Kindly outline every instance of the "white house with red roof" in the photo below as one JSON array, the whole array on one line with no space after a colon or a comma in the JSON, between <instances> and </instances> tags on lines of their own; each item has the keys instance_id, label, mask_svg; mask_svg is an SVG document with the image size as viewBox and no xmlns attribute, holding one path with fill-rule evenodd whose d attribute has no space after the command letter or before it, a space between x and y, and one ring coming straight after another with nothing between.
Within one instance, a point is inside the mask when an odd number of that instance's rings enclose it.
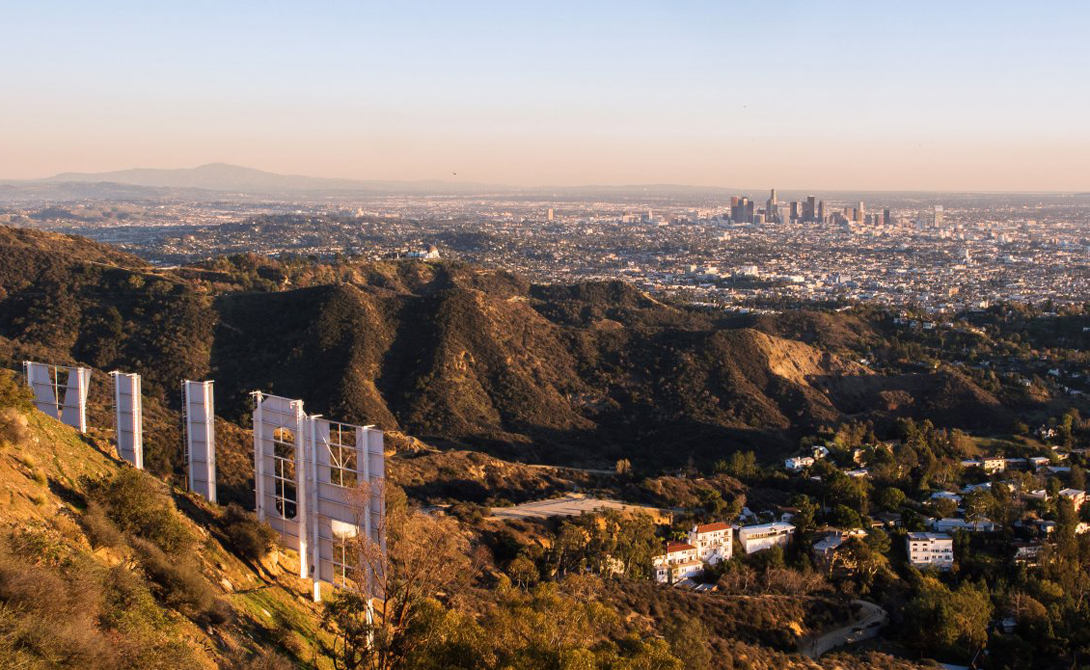
<instances>
[{"instance_id":1,"label":"white house with red roof","mask_svg":"<svg viewBox=\"0 0 1090 670\"><path fill-rule=\"evenodd\" d=\"M666 545L665 553L652 557L652 563L655 573L655 579L660 583L671 584L682 579L699 575L703 568L703 562L699 557L699 550L689 543L671 542Z\"/></svg>"},{"instance_id":2,"label":"white house with red roof","mask_svg":"<svg viewBox=\"0 0 1090 670\"><path fill-rule=\"evenodd\" d=\"M706 524L694 525L688 535L688 543L696 548L698 558L709 565L713 565L721 561L730 559L732 555L732 529L729 524L720 522Z\"/></svg>"}]
</instances>

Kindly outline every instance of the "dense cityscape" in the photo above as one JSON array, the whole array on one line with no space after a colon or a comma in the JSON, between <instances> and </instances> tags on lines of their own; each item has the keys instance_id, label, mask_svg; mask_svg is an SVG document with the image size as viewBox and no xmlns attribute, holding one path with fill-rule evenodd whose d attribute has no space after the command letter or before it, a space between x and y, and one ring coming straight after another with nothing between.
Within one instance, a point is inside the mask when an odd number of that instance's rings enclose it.
<instances>
[{"instance_id":1,"label":"dense cityscape","mask_svg":"<svg viewBox=\"0 0 1090 670\"><path fill-rule=\"evenodd\" d=\"M372 259L423 256L434 246L431 256L509 269L545 283L622 277L647 291L735 309L765 308L812 302L842 305L864 302L941 311L982 308L998 302L1079 302L1090 288L1090 195L865 194L852 199L805 196L782 202L773 190L762 204L743 196L695 195L545 197L534 194L523 196L375 196L344 202L175 201L158 203L68 202L0 207L0 223L76 233L114 244L164 265L186 264L225 253L314 256L327 259L344 254Z\"/></svg>"}]
</instances>

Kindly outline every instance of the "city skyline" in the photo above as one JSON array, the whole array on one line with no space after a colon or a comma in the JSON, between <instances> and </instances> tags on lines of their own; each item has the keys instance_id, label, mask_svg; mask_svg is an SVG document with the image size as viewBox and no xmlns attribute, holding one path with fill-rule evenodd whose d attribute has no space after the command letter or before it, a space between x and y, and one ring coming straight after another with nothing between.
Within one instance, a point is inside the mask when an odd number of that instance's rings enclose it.
<instances>
[{"instance_id":1,"label":"city skyline","mask_svg":"<svg viewBox=\"0 0 1090 670\"><path fill-rule=\"evenodd\" d=\"M1090 191L1090 131L1083 119L1090 92L1081 82L1090 58L1079 33L1090 11L1079 3L917 3L897 9L846 3L625 4L559 5L519 9L491 3L453 7L424 3L393 7L332 3L319 12L289 5L154 5L47 2L0 10L11 36L0 47L0 57L19 66L0 71L0 89L9 94L0 114L0 179L41 178L68 171L98 172L141 167L178 168L222 161L280 173L359 179L471 181L522 186L650 183L823 190Z\"/></svg>"}]
</instances>

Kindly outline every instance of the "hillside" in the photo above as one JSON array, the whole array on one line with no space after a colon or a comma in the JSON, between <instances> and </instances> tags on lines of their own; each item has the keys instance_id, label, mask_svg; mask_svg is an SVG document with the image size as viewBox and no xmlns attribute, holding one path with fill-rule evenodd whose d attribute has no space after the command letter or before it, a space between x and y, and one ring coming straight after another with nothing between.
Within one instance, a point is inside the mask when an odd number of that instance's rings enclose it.
<instances>
[{"instance_id":1,"label":"hillside","mask_svg":"<svg viewBox=\"0 0 1090 670\"><path fill-rule=\"evenodd\" d=\"M10 377L0 370L0 478L7 493L0 497L0 643L0 668L132 668L258 668L289 668L288 661L331 668L324 650L331 640L317 624L321 609L309 602L309 583L292 576L298 565L293 555L274 551L259 558L237 540L254 522L167 486L115 459L109 434L98 430L85 437L13 399ZM267 654L284 657L280 663Z\"/></svg>"},{"instance_id":2,"label":"hillside","mask_svg":"<svg viewBox=\"0 0 1090 670\"><path fill-rule=\"evenodd\" d=\"M116 459L110 431L94 430L85 437L34 410L12 376L0 370L0 478L8 492L0 500L0 668L110 670L121 668L271 670L334 668L338 629L327 608L309 602L308 583L296 577L297 556L275 548L251 515L236 507L219 506L172 488ZM828 596L696 596L636 580L575 577L529 590L513 589L501 569L512 546L548 547L551 531L538 523L504 524L477 520L446 526L473 540L466 548L479 566L453 609L428 615L448 618L430 634L450 639L453 623L463 630L449 643L433 647L411 667L537 668L534 658L598 657L597 668L655 668L679 670L693 653L693 640L676 635L677 620L709 632L699 645L709 650L710 668L809 668L918 667L881 654L837 655L818 663L796 654L796 639L842 624L850 614L842 601ZM491 492L496 481L511 485L510 469L520 471L527 486L537 477L524 466L506 464L475 453L437 452L405 436L390 436L401 456L394 475L408 489L432 479L431 469L458 468ZM536 480L569 485L547 473Z\"/></svg>"},{"instance_id":3,"label":"hillside","mask_svg":"<svg viewBox=\"0 0 1090 670\"><path fill-rule=\"evenodd\" d=\"M951 369L907 374L877 374L853 361L859 349L880 339L858 316L813 313L745 320L660 302L620 282L538 287L507 273L451 263L284 263L250 256L219 260L202 270L154 271L132 257L80 239L0 228L0 250L17 270L0 273L0 364L15 368L23 358L85 363L100 370L125 369L144 374L146 395L167 409L177 409L177 385L182 378L215 378L219 413L240 422L248 415L248 393L256 389L306 399L310 410L349 421L373 423L441 443L458 442L529 462L603 466L623 456L646 468L681 464L692 458L709 463L737 449L754 449L769 459L791 450L799 437L855 417L880 421L904 415L958 424L993 421L1002 416L1000 401Z\"/></svg>"}]
</instances>

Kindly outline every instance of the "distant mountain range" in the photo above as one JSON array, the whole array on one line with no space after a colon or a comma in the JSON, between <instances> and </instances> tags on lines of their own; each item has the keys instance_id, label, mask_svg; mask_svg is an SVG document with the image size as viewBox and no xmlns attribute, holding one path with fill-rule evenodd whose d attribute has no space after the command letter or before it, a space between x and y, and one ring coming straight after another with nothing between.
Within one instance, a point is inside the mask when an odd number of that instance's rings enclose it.
<instances>
[{"instance_id":1,"label":"distant mountain range","mask_svg":"<svg viewBox=\"0 0 1090 670\"><path fill-rule=\"evenodd\" d=\"M154 188L177 189L200 189L213 191L242 192L269 194L303 192L365 191L378 192L394 191L419 192L463 192L489 190L506 190L510 187L467 182L428 180L421 181L357 180L313 177L298 175L285 175L223 163L210 163L194 168L167 169L140 168L100 173L64 173L38 181L51 184L64 183L110 183Z\"/></svg>"},{"instance_id":2,"label":"distant mountain range","mask_svg":"<svg viewBox=\"0 0 1090 670\"><path fill-rule=\"evenodd\" d=\"M182 196L196 199L238 196L339 196L389 194L427 195L458 195L493 194L582 197L609 196L613 197L680 196L704 195L720 197L732 193L731 189L667 184L607 185L520 187L508 185L452 180L359 180L279 174L225 163L211 163L192 168L167 169L139 168L100 173L68 172L42 179L28 180L0 180L0 201L16 202L72 198L110 198L114 199Z\"/></svg>"},{"instance_id":3,"label":"distant mountain range","mask_svg":"<svg viewBox=\"0 0 1090 670\"><path fill-rule=\"evenodd\" d=\"M138 168L101 173L67 172L43 179L25 180L0 180L0 203L30 203L79 199L130 200L181 198L196 200L263 197L326 198L378 195L501 195L516 197L585 200L609 199L620 202L628 199L645 203L659 199L665 202L684 200L690 204L703 198L718 204L731 195L748 194L761 198L766 189L700 186L661 183L651 184L552 186L523 187L457 180L360 180L279 174L225 163L211 163L192 168ZM932 193L913 191L824 191L821 196L849 201L876 198L889 202L928 204L938 197L948 204L974 201L980 198L1021 199L1025 194ZM780 190L781 199L801 199L814 191ZM1051 193L1043 197L1071 197L1071 194Z\"/></svg>"}]
</instances>

